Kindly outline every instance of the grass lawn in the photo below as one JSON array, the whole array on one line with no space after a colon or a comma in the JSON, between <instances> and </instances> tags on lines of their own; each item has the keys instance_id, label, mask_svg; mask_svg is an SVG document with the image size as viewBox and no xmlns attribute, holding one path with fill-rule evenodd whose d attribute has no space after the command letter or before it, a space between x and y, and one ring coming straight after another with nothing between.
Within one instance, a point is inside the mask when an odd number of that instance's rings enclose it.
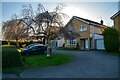
<instances>
[{"instance_id":1,"label":"grass lawn","mask_svg":"<svg viewBox=\"0 0 120 80\"><path fill-rule=\"evenodd\" d=\"M25 67L13 67L11 68L3 68L2 71L4 73L15 73L15 74L19 73L25 69Z\"/></svg>"},{"instance_id":2,"label":"grass lawn","mask_svg":"<svg viewBox=\"0 0 120 80\"><path fill-rule=\"evenodd\" d=\"M62 54L52 54L50 58L46 58L46 55L35 55L29 56L25 56L25 60L26 64L30 67L41 67L54 66L60 65L66 63L70 62L72 60L71 56Z\"/></svg>"},{"instance_id":3,"label":"grass lawn","mask_svg":"<svg viewBox=\"0 0 120 80\"><path fill-rule=\"evenodd\" d=\"M120 51L118 52L110 52L109 54L116 56L120 56Z\"/></svg>"},{"instance_id":4,"label":"grass lawn","mask_svg":"<svg viewBox=\"0 0 120 80\"><path fill-rule=\"evenodd\" d=\"M80 49L72 48L57 48L57 50L61 50L72 51L80 51Z\"/></svg>"},{"instance_id":5,"label":"grass lawn","mask_svg":"<svg viewBox=\"0 0 120 80\"><path fill-rule=\"evenodd\" d=\"M3 68L3 72L6 73L15 73L15 74L19 73L25 69L28 68L42 67L55 66L56 66L70 62L72 59L72 57L68 55L60 54L52 54L50 58L46 58L46 55L35 55L27 56L23 56L25 59L26 66L20 67L7 68Z\"/></svg>"},{"instance_id":6,"label":"grass lawn","mask_svg":"<svg viewBox=\"0 0 120 80\"><path fill-rule=\"evenodd\" d=\"M72 59L72 57L68 55L53 53L52 53L51 57L49 59L45 56L47 55L32 55L26 56L22 56L20 57L25 59L25 64L27 65L19 66L13 67L15 66L4 68L3 66L2 71L2 72L7 73L19 73L25 69L27 68L42 67L55 66L67 63L71 61ZM17 48L10 46L5 45L4 47L3 45L3 49L2 54L4 54L5 56L3 60L4 60L4 62L7 61L8 65L9 63L13 64L14 62L18 62L18 61L13 59L13 58L17 58L13 55L18 53ZM11 54L8 56L5 54L7 54ZM11 59L12 62L10 62ZM3 63L1 63L3 64L5 64Z\"/></svg>"}]
</instances>

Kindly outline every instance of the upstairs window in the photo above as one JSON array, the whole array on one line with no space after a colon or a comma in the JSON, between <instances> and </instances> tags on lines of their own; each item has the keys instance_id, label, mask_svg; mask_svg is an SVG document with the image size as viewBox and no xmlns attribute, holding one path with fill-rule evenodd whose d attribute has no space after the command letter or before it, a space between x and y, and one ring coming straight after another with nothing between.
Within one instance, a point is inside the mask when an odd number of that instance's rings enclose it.
<instances>
[{"instance_id":1,"label":"upstairs window","mask_svg":"<svg viewBox=\"0 0 120 80\"><path fill-rule=\"evenodd\" d=\"M69 27L68 30L69 35L70 34L74 32L75 32L75 28L73 27Z\"/></svg>"},{"instance_id":2,"label":"upstairs window","mask_svg":"<svg viewBox=\"0 0 120 80\"><path fill-rule=\"evenodd\" d=\"M81 25L80 26L80 31L86 31L87 29L87 25L85 24Z\"/></svg>"}]
</instances>

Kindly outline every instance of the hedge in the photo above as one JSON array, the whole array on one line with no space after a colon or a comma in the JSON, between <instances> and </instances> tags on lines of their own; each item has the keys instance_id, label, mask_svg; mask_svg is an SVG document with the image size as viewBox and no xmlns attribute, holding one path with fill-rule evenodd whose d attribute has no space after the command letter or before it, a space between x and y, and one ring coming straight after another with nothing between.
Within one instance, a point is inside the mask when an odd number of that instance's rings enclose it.
<instances>
[{"instance_id":1,"label":"hedge","mask_svg":"<svg viewBox=\"0 0 120 80\"><path fill-rule=\"evenodd\" d=\"M116 29L110 28L106 28L103 33L104 39L104 43L106 51L111 52L115 52L119 50L119 35L118 31L114 30Z\"/></svg>"},{"instance_id":2,"label":"hedge","mask_svg":"<svg viewBox=\"0 0 120 80\"><path fill-rule=\"evenodd\" d=\"M33 43L38 43L42 44L42 42L40 41L32 42L34 41L31 41L27 42L19 42L19 47L23 47L24 44L26 46ZM2 45L9 45L7 44L11 45L15 45L16 47L16 42L14 41L2 41Z\"/></svg>"},{"instance_id":3,"label":"hedge","mask_svg":"<svg viewBox=\"0 0 120 80\"><path fill-rule=\"evenodd\" d=\"M15 46L10 46L6 45L8 46L2 46L2 67L4 68L17 67L24 65L23 64L23 62L21 56L17 50Z\"/></svg>"}]
</instances>

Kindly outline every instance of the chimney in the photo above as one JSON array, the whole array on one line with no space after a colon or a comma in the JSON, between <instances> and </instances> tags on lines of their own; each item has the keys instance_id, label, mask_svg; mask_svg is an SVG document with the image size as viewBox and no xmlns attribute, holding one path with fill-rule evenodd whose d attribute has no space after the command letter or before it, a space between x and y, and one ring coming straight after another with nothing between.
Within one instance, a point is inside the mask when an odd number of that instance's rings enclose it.
<instances>
[{"instance_id":1,"label":"chimney","mask_svg":"<svg viewBox=\"0 0 120 80\"><path fill-rule=\"evenodd\" d=\"M103 25L103 20L101 18L100 24Z\"/></svg>"}]
</instances>

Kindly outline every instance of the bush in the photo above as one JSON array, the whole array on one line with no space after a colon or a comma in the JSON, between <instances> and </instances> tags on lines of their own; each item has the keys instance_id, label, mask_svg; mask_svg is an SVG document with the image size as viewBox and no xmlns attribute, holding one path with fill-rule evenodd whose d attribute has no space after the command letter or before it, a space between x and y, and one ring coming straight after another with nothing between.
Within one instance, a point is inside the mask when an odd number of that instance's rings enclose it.
<instances>
[{"instance_id":1,"label":"bush","mask_svg":"<svg viewBox=\"0 0 120 80\"><path fill-rule=\"evenodd\" d=\"M44 42L38 41L30 41L28 42L17 42L19 43L19 47L22 47L30 45L28 44L38 43L42 44ZM9 45L7 44L12 45L13 45L17 47L16 42L17 41L2 41L2 45Z\"/></svg>"},{"instance_id":2,"label":"bush","mask_svg":"<svg viewBox=\"0 0 120 80\"><path fill-rule=\"evenodd\" d=\"M2 41L2 45L7 45L9 43L6 41Z\"/></svg>"},{"instance_id":3,"label":"bush","mask_svg":"<svg viewBox=\"0 0 120 80\"><path fill-rule=\"evenodd\" d=\"M23 64L21 57L21 56L18 52L15 46L10 46L6 45L8 46L2 46L2 67L4 68L17 67L24 65Z\"/></svg>"},{"instance_id":4,"label":"bush","mask_svg":"<svg viewBox=\"0 0 120 80\"><path fill-rule=\"evenodd\" d=\"M10 45L16 45L16 42L14 41L9 41L10 43Z\"/></svg>"},{"instance_id":5,"label":"bush","mask_svg":"<svg viewBox=\"0 0 120 80\"><path fill-rule=\"evenodd\" d=\"M118 51L119 47L119 35L118 31L114 30L116 29L110 28L106 28L103 33L104 39L104 43L106 51L110 52L114 52Z\"/></svg>"}]
</instances>

